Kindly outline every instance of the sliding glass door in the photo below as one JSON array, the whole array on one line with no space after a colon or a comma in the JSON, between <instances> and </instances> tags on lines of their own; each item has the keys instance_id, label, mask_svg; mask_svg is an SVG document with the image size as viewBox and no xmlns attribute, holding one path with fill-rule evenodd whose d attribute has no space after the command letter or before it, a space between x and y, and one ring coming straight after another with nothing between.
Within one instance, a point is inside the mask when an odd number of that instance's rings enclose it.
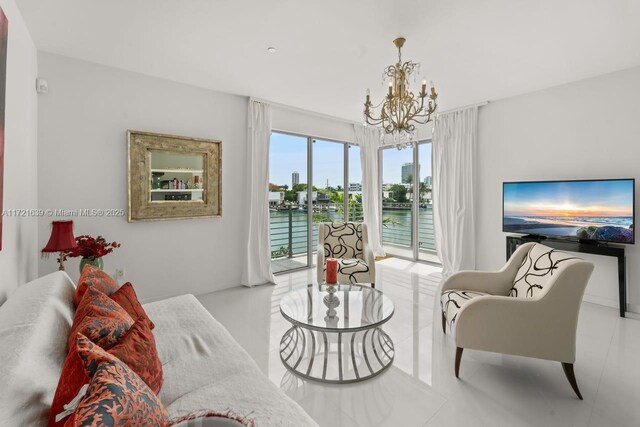
<instances>
[{"instance_id":1,"label":"sliding glass door","mask_svg":"<svg viewBox=\"0 0 640 427\"><path fill-rule=\"evenodd\" d=\"M313 266L318 248L318 223L327 221L362 220L361 176L359 147L342 142L318 139L307 136L273 132L270 145L270 174L269 197L271 250L272 266L274 273L278 273Z\"/></svg>"},{"instance_id":2,"label":"sliding glass door","mask_svg":"<svg viewBox=\"0 0 640 427\"><path fill-rule=\"evenodd\" d=\"M307 183L309 175L308 164L308 138L299 136L279 133L273 133L270 140L269 179L269 202L272 269L276 273L309 266L309 203Z\"/></svg>"},{"instance_id":3,"label":"sliding glass door","mask_svg":"<svg viewBox=\"0 0 640 427\"><path fill-rule=\"evenodd\" d=\"M431 141L423 141L415 147L402 150L398 150L392 147L380 149L382 212L382 243L387 254L417 260L439 262L435 250L435 241L433 228L431 154Z\"/></svg>"},{"instance_id":4,"label":"sliding glass door","mask_svg":"<svg viewBox=\"0 0 640 427\"><path fill-rule=\"evenodd\" d=\"M318 249L318 222L344 221L344 192L345 144L338 142L314 139L312 143L313 177L313 229L312 252L316 253Z\"/></svg>"},{"instance_id":5,"label":"sliding glass door","mask_svg":"<svg viewBox=\"0 0 640 427\"><path fill-rule=\"evenodd\" d=\"M429 140L418 145L417 150L417 154L419 168L417 177L419 178L415 185L418 190L419 187L418 213L418 231L417 235L418 241L417 259L440 263L436 254L435 239L433 220L433 207L432 186L433 182L432 173L432 144Z\"/></svg>"},{"instance_id":6,"label":"sliding glass door","mask_svg":"<svg viewBox=\"0 0 640 427\"><path fill-rule=\"evenodd\" d=\"M413 191L413 150L382 149L380 155L382 176L381 196L382 200L382 241L385 251L389 254L412 258L414 253L412 197Z\"/></svg>"}]
</instances>

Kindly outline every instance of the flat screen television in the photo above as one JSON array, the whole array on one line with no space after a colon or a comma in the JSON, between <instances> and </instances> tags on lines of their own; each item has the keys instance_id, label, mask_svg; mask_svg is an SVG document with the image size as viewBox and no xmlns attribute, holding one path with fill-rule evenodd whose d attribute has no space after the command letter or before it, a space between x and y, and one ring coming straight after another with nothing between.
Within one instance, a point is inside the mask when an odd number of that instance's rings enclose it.
<instances>
[{"instance_id":1,"label":"flat screen television","mask_svg":"<svg viewBox=\"0 0 640 427\"><path fill-rule=\"evenodd\" d=\"M599 180L547 181L525 182L503 182L503 231L505 232L582 240L631 244L635 243L635 179L609 179Z\"/></svg>"}]
</instances>

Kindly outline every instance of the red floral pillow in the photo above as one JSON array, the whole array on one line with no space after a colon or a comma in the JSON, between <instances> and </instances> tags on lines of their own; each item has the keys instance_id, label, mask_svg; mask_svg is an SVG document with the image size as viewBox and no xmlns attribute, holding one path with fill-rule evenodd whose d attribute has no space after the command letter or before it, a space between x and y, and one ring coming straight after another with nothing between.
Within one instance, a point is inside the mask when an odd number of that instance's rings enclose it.
<instances>
[{"instance_id":1,"label":"red floral pillow","mask_svg":"<svg viewBox=\"0 0 640 427\"><path fill-rule=\"evenodd\" d=\"M129 313L128 314L134 319L142 318L148 321L152 330L155 326L153 323L148 317L139 301L135 292L133 286L130 282L127 282L111 295L110 298L116 302Z\"/></svg>"},{"instance_id":2,"label":"red floral pillow","mask_svg":"<svg viewBox=\"0 0 640 427\"><path fill-rule=\"evenodd\" d=\"M159 359L156 346L155 340L149 325L146 320L141 318L137 320L131 328L118 343L107 352L114 355L140 376L154 393L159 393L163 383L163 375L162 364Z\"/></svg>"},{"instance_id":3,"label":"red floral pillow","mask_svg":"<svg viewBox=\"0 0 640 427\"><path fill-rule=\"evenodd\" d=\"M107 352L123 362L141 377L154 393L159 393L163 380L162 366L158 358L155 341L147 323L144 319L139 319L119 342ZM62 426L65 420L55 423L55 416L64 410L64 405L69 403L78 393L84 384L88 384L90 380L89 374L86 372L83 361L78 357L77 338L73 347L69 352L65 361L53 401L50 409L48 426Z\"/></svg>"},{"instance_id":4,"label":"red floral pillow","mask_svg":"<svg viewBox=\"0 0 640 427\"><path fill-rule=\"evenodd\" d=\"M88 264L83 267L73 298L74 305L77 307L80 303L88 287L92 287L108 295L110 295L116 291L119 287L117 283L110 275L99 269Z\"/></svg>"},{"instance_id":5,"label":"red floral pillow","mask_svg":"<svg viewBox=\"0 0 640 427\"><path fill-rule=\"evenodd\" d=\"M164 426L168 424L167 412L158 398L147 386L142 379L117 358L109 354L79 333L77 340L77 354L82 361L85 369L91 380L85 393L79 402L73 414L69 416L64 425L65 427L88 426Z\"/></svg>"},{"instance_id":6,"label":"red floral pillow","mask_svg":"<svg viewBox=\"0 0 640 427\"><path fill-rule=\"evenodd\" d=\"M70 342L77 337L78 334L83 334L93 342L98 345L106 349L110 349L124 336L134 323L132 320L128 321L121 319L106 317L87 317L81 321L70 337Z\"/></svg>"},{"instance_id":7,"label":"red floral pillow","mask_svg":"<svg viewBox=\"0 0 640 427\"><path fill-rule=\"evenodd\" d=\"M118 312L122 310L127 311L118 302L109 297L101 291L95 288L91 287L88 288L76 309L73 321L74 324L79 324L86 316L110 316L111 313ZM132 318L136 318L139 316L130 316Z\"/></svg>"},{"instance_id":8,"label":"red floral pillow","mask_svg":"<svg viewBox=\"0 0 640 427\"><path fill-rule=\"evenodd\" d=\"M134 322L130 315L118 304L100 291L94 288L89 288L85 296L82 300L76 312L68 341L68 348L71 349L75 341L77 332L80 332L95 343L106 349L110 348L117 343L122 336L127 332Z\"/></svg>"}]
</instances>

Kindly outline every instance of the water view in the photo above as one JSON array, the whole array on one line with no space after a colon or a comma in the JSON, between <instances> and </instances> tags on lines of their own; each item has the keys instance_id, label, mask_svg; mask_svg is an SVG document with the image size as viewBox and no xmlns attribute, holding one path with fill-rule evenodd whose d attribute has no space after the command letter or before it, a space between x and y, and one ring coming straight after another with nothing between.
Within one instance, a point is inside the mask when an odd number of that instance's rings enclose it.
<instances>
[{"instance_id":1,"label":"water view","mask_svg":"<svg viewBox=\"0 0 640 427\"><path fill-rule=\"evenodd\" d=\"M271 138L269 153L269 198L271 253L273 271L278 272L307 266L307 256L310 238L312 251L317 252L318 238L317 223L331 221L362 221L362 177L360 149L357 145L273 132ZM431 191L432 186L431 167L431 144L423 143L413 149L402 150L382 149L382 185L380 192L382 207L382 242L386 251L392 254L413 257L413 249L417 247L422 254L435 252ZM418 216L418 242L413 241L412 206L416 197L419 203ZM418 164L414 164L414 150L418 152ZM308 207L314 210L310 216L307 211Z\"/></svg>"},{"instance_id":2,"label":"water view","mask_svg":"<svg viewBox=\"0 0 640 427\"><path fill-rule=\"evenodd\" d=\"M296 208L289 210L271 210L270 215L271 244L272 258L288 257L307 253L307 211ZM383 221L382 236L383 244L408 248L412 247L411 216L411 209L391 207L383 208ZM432 207L428 203L420 206L419 215L418 245L421 250L435 251ZM331 221L343 221L342 211L334 204L325 211L314 213L313 218L314 222ZM316 251L318 241L317 226L313 226L312 247ZM361 215L351 215L349 221L362 221L362 216Z\"/></svg>"}]
</instances>

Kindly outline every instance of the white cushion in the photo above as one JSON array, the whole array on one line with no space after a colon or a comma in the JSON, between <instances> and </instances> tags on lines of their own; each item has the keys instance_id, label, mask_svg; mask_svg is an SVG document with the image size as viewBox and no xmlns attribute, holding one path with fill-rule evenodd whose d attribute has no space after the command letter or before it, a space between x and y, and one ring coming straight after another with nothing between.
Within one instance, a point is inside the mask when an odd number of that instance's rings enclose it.
<instances>
[{"instance_id":1,"label":"white cushion","mask_svg":"<svg viewBox=\"0 0 640 427\"><path fill-rule=\"evenodd\" d=\"M572 260L579 260L580 258L572 256L568 254L551 248L541 244L535 244L529 250L523 260L514 280L514 283L509 296L520 298L536 298L540 296L547 285L553 281L568 263L565 261Z\"/></svg>"},{"instance_id":2,"label":"white cushion","mask_svg":"<svg viewBox=\"0 0 640 427\"><path fill-rule=\"evenodd\" d=\"M154 333L160 359L163 365L164 383L159 396L172 419L194 412L205 410L223 412L227 411L254 420L257 426L272 425L297 427L316 426L314 421L261 371L252 359L229 334L192 295L185 295L144 305L146 312L155 325Z\"/></svg>"},{"instance_id":3,"label":"white cushion","mask_svg":"<svg viewBox=\"0 0 640 427\"><path fill-rule=\"evenodd\" d=\"M49 410L67 352L66 342L69 334L74 310L72 299L75 287L70 278L63 272L57 272L20 286L16 290L0 308L0 426L33 426L46 425Z\"/></svg>"},{"instance_id":4,"label":"white cushion","mask_svg":"<svg viewBox=\"0 0 640 427\"><path fill-rule=\"evenodd\" d=\"M465 303L478 296L489 295L488 293L464 290L447 290L442 293L441 298L441 307L445 320L446 325L451 333L455 333L455 323L458 313Z\"/></svg>"}]
</instances>

